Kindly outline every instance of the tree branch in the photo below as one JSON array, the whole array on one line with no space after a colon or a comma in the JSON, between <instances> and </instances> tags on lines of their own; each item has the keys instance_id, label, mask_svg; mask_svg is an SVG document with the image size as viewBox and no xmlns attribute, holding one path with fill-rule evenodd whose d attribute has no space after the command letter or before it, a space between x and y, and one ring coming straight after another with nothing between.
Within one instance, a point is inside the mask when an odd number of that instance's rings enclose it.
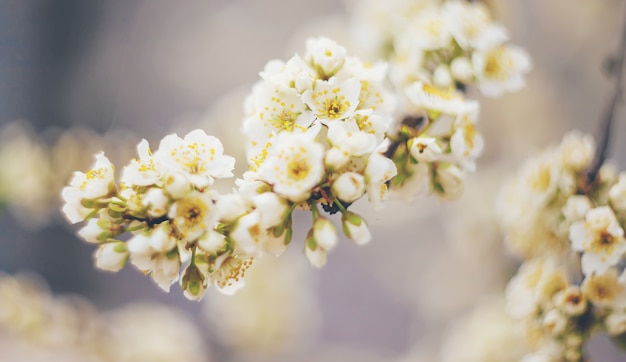
<instances>
[{"instance_id":1,"label":"tree branch","mask_svg":"<svg viewBox=\"0 0 626 362\"><path fill-rule=\"evenodd\" d=\"M626 51L626 13L624 13L621 22L622 31L618 53L613 55L610 59L608 68L610 77L612 77L615 83L613 92L602 114L600 121L597 140L598 142L595 157L591 165L586 173L586 187L590 187L595 181L598 173L607 156L607 152L610 141L611 131L615 116L617 105L622 95L623 87L622 83L624 63ZM625 12L626 6L623 6Z\"/></svg>"}]
</instances>

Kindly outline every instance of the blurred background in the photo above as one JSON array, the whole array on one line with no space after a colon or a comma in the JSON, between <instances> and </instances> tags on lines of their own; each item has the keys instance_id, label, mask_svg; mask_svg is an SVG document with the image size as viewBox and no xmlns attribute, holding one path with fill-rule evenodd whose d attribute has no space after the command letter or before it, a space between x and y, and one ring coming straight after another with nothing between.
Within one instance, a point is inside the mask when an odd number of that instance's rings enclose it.
<instances>
[{"instance_id":1,"label":"blurred background","mask_svg":"<svg viewBox=\"0 0 626 362\"><path fill-rule=\"evenodd\" d=\"M58 211L60 190L74 171L89 167L94 153L103 149L116 165L126 165L141 137L155 145L165 134L202 128L222 139L226 153L243 160L242 143L238 140L243 100L269 59L286 59L303 50L308 36L331 35L351 53L375 60L374 37L362 29L383 34L396 19L386 16L377 0L315 1L274 0L94 1L0 0L0 271L6 273L0 277L0 360L75 360L282 361L514 361L526 352L504 314L503 289L518 262L503 249L492 206L500 184L532 151L557 142L571 128L593 133L612 88L603 71L607 56L616 50L622 2L617 0L515 0L487 1L495 17L510 30L512 42L528 50L534 65L524 90L498 99L484 99L471 90L469 96L482 100L480 127L487 141L477 172L469 178L464 199L451 203L429 198L407 203L392 199L384 212L374 213L364 204L356 207L370 223L374 240L363 248L343 239L322 270L311 268L298 246L304 235L294 237L295 244L284 258L259 264L251 270L247 288L232 298L209 292L201 303L187 301L175 285L168 295L131 265L116 275L94 269L92 254L96 248L78 239ZM626 126L621 112L614 130L610 154L620 169L626 168ZM600 337L592 342L589 353L599 361L623 361L626 357ZM108 345L89 346L105 334ZM410 6L410 0L393 0L399 7ZM238 177L245 168L245 162L238 161ZM108 352L110 346L129 352ZM51 332L64 337L45 337ZM142 336L142 343L129 343Z\"/></svg>"}]
</instances>

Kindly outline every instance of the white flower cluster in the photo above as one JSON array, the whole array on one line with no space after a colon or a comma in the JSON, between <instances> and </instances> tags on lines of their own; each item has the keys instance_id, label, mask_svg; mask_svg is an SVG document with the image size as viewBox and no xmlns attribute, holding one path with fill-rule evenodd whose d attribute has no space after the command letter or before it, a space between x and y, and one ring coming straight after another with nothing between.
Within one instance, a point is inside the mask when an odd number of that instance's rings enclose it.
<instances>
[{"instance_id":1,"label":"white flower cluster","mask_svg":"<svg viewBox=\"0 0 626 362\"><path fill-rule=\"evenodd\" d=\"M135 159L123 170L120 185L116 184L114 167L102 152L96 156L96 163L88 173L76 172L68 187L63 189L62 196L65 202L63 212L71 224L86 220L86 225L77 232L84 240L100 245L96 255L96 265L103 270L117 271L124 267L128 260L145 273L149 273L162 289L169 290L171 284L179 280L186 296L191 299L199 299L210 284L215 284L227 293L241 284L242 277L253 259L235 254L233 245L225 236L229 229L228 216L218 206L220 195L210 188L216 178L231 177L235 159L223 154L223 146L218 139L198 129L181 138L174 134L166 136L160 143L158 151L152 153L145 139L137 146L139 159ZM126 242L119 238L128 232L132 236Z\"/></svg>"},{"instance_id":2,"label":"white flower cluster","mask_svg":"<svg viewBox=\"0 0 626 362\"><path fill-rule=\"evenodd\" d=\"M456 87L462 89L471 84L476 84L484 95L498 97L504 92L512 92L521 89L525 84L523 76L530 70L531 64L528 56L524 50L516 46L505 44L509 37L505 27L492 21L487 7L479 2L455 1L447 1L442 4L432 5L423 9L407 22L407 26L394 39L394 52L391 58L392 70L391 79L400 87L419 81L429 82L441 88Z\"/></svg>"},{"instance_id":3,"label":"white flower cluster","mask_svg":"<svg viewBox=\"0 0 626 362\"><path fill-rule=\"evenodd\" d=\"M504 189L500 201L500 212L507 241L511 248L527 258L507 288L508 307L511 315L523 323L531 344L537 351L523 360L580 361L583 344L598 329L621 339L626 338L626 273L623 269L626 244L623 227L626 223L626 173L617 175L610 165L604 165L594 181L589 184L586 173L594 161L595 143L590 136L574 132L565 136L560 146L549 149L528 160L517 175Z\"/></svg>"},{"instance_id":4,"label":"white flower cluster","mask_svg":"<svg viewBox=\"0 0 626 362\"><path fill-rule=\"evenodd\" d=\"M269 211L256 205L256 209L241 219L240 224L246 219L250 219L247 229L257 228L263 231L255 240L256 245L263 245L270 239L291 232L291 212L297 207L312 211L313 225L307 238L305 252L313 265L322 266L326 259L326 253L336 245L337 237L334 225L317 210L319 204L330 213L342 212L344 234L361 245L371 238L365 222L360 216L347 210L348 206L366 194L373 206L379 206L386 196L387 183L396 173L394 163L382 155L384 137L390 123L396 97L385 87L386 65L382 63L370 66L353 57L348 56L346 50L328 38L316 38L307 40L305 56L295 55L286 62L275 60L267 64L246 103L246 118L244 122L244 132L248 140L248 159L251 169L239 183L240 190L253 188L256 192L251 199L271 199L284 212L267 215Z\"/></svg>"}]
</instances>

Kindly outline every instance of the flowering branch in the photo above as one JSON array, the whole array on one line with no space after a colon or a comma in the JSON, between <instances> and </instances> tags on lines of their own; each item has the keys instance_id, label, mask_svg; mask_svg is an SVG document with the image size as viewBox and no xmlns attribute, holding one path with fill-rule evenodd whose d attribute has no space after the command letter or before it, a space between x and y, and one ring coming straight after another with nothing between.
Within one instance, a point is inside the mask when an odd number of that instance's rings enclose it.
<instances>
[{"instance_id":1,"label":"flowering branch","mask_svg":"<svg viewBox=\"0 0 626 362\"><path fill-rule=\"evenodd\" d=\"M365 196L375 208L382 207L389 190L416 194L424 189L445 199L456 199L462 194L464 173L473 170L485 142L476 128L480 103L466 99L458 90L474 84L486 95L497 96L524 86L523 76L531 67L525 51L505 43L509 36L501 25L492 22L484 5L453 1L425 9L415 21L419 26L398 35L396 52L389 61L370 65L348 54L345 48L328 38L307 39L305 55L296 54L287 61L275 60L268 62L245 102L245 118L243 124L249 170L236 180L232 193L221 194L212 188L214 180L233 176L234 158L224 155L222 142L198 129L181 138L174 134L164 137L154 154L145 140L138 146L139 157L124 168L119 183L115 180L115 168L103 154L98 154L94 168L86 173L78 172L62 193L65 203L63 210L69 222L87 222L78 232L86 241L100 245L95 258L99 268L117 272L129 262L151 276L164 291L177 281L188 299L200 299L211 284L224 293L232 293L242 285L245 272L257 257L267 254L281 255L290 244L293 234L292 214L298 209L311 214L311 225L304 242L304 253L312 265L321 268L338 241L338 229L329 218L341 213L341 232L360 246L372 239L367 221L350 209L352 204ZM403 115L400 125L394 126L394 115Z\"/></svg>"}]
</instances>

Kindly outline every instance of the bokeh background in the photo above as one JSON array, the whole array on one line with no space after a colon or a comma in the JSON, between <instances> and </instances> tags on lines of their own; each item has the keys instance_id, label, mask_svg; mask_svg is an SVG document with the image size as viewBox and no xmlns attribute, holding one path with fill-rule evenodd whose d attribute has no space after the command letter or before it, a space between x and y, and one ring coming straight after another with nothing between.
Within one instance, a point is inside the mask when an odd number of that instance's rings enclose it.
<instances>
[{"instance_id":1,"label":"bokeh background","mask_svg":"<svg viewBox=\"0 0 626 362\"><path fill-rule=\"evenodd\" d=\"M54 343L39 340L7 349L11 342L29 334L11 334L3 324L17 313L6 295L19 295L13 275L27 272L46 285L37 298L64 298L78 295L93 311L73 317L103 319L133 336L173 328L170 319L189 322L179 328L188 351L178 351L180 360L217 361L474 361L471 357L499 344L524 348L508 328L503 306L503 288L518 264L502 245L492 207L500 184L528 154L548 144L554 144L571 128L593 133L612 88L603 71L607 58L617 47L622 2L617 0L505 0L488 2L497 18L509 28L512 42L527 49L535 65L523 91L496 99L482 99L476 91L469 95L482 101L480 130L485 134L487 146L476 174L470 176L463 200L451 203L429 198L408 203L393 199L382 213L368 211L367 205L356 205L370 223L374 241L361 248L344 239L321 271L310 267L298 246L305 230L300 230L288 255L252 269L248 288L233 299L209 292L202 303L186 301L175 285L168 295L132 266L114 275L93 267L94 247L77 239L58 211L58 193L74 169L89 167L93 153L103 148L117 166L127 163L141 137L154 144L173 130L182 134L199 127L222 138L227 154L243 156L239 134L243 100L268 59L286 59L302 49L307 36L332 35L352 53L372 57L363 28L376 7L376 1L219 0L164 1L0 0L0 193L4 209L0 215L0 271L7 273L0 284L0 343L7 351L3 358L26 360L70 360L60 352L73 348L76 338ZM610 154L620 169L626 168L626 125L621 111L615 125ZM589 351L599 361L622 361L626 358L605 339L596 338ZM161 317L154 304L174 308L173 314ZM485 362L509 361L497 353ZM146 328L129 330L123 323ZM53 344L55 352L39 353ZM239 176L246 165L238 161ZM465 351L462 358L450 351Z\"/></svg>"}]
</instances>

